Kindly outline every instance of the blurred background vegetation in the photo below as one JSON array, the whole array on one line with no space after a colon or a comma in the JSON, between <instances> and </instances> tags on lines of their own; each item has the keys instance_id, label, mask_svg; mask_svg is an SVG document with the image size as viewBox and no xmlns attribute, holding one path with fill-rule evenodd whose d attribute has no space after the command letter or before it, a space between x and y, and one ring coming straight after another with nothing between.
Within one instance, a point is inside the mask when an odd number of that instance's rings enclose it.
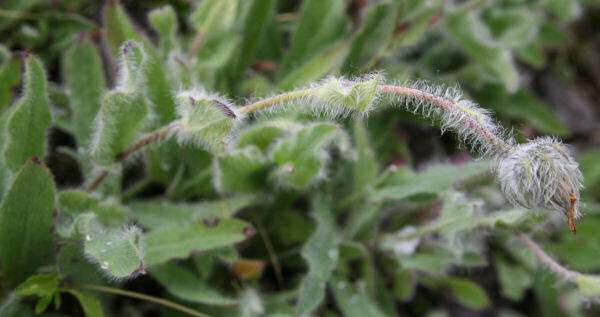
<instances>
[{"instance_id":1,"label":"blurred background vegetation","mask_svg":"<svg viewBox=\"0 0 600 317\"><path fill-rule=\"evenodd\" d=\"M143 34L153 43L175 91L201 85L207 90L218 92L238 102L303 86L331 75L354 76L381 70L390 81L425 80L431 83L460 86L468 97L493 111L505 127L513 128L518 141L551 134L572 145L585 179L583 219L578 222L578 235L570 235L565 222L538 212L514 226L531 233L539 244L566 267L588 273L600 273L600 18L600 0L521 0L474 1L278 0L122 1L122 5L138 33ZM361 125L348 118L343 124L351 131L357 148L370 143L373 160L357 166L333 156L328 164L334 166L325 190L337 204L329 218L310 208L320 188L291 192L270 187L253 192L267 198L258 205L239 201L240 217L254 224L260 233L231 249L226 248L191 256L187 260L164 266L132 280L112 284L127 290L173 299L213 315L247 314L286 315L298 313L298 288L309 270L323 270L326 278L316 282L329 285L324 298L311 309L315 315L487 316L597 316L600 312L596 299L583 299L577 289L538 265L521 243L502 231L471 224L457 228L476 214L506 207L492 179L472 158L453 133L444 133L420 117L396 108L374 112ZM105 1L55 0L1 0L0 13L0 110L4 110L20 93L22 62L17 52L31 52L40 58L46 66L53 117L46 160L59 190L83 186L85 173L74 150L78 147L70 121L72 101L65 66L79 40L90 39L100 51L107 88L115 85L116 64L105 26L122 20L107 21L103 14ZM140 161L124 169L118 199L133 212L132 219L147 229L156 225L142 214L150 205L136 208L130 201L162 197L174 202L218 201L223 194L212 187L211 157L206 153L193 152L182 181L172 187L172 179L182 176L175 170L152 171ZM107 316L178 316L177 312L142 301L98 294ZM91 264L68 262L68 247L57 254L57 264L64 277L108 284ZM82 315L72 296L64 295L61 308L47 316ZM334 262L310 254L312 249L333 243L336 251ZM396 243L392 236L399 230L403 235L418 232L415 239ZM14 314L28 315L34 302L24 300ZM348 188L371 182L370 190ZM165 4L173 8L175 20L170 20ZM231 294L232 298L212 292L212 288ZM210 288L205 294L194 285ZM190 278L197 284L181 286ZM0 295L9 298L9 288Z\"/></svg>"}]
</instances>

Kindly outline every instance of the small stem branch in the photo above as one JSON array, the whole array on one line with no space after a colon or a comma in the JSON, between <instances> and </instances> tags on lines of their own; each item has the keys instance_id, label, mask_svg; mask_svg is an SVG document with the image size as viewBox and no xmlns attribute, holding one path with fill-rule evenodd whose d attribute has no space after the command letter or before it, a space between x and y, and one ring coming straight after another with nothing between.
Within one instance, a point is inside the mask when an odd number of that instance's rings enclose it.
<instances>
[{"instance_id":1,"label":"small stem branch","mask_svg":"<svg viewBox=\"0 0 600 317\"><path fill-rule=\"evenodd\" d=\"M174 122L153 132L139 140L135 143L122 151L115 157L115 162L121 162L134 152L147 145L154 142L167 136L172 132L181 129L182 125L178 122ZM91 192L95 190L104 180L109 173L107 170L103 170L92 182L87 188L87 192Z\"/></svg>"},{"instance_id":2,"label":"small stem branch","mask_svg":"<svg viewBox=\"0 0 600 317\"><path fill-rule=\"evenodd\" d=\"M115 161L117 162L121 162L126 159L129 155L143 147L147 145L165 137L174 131L178 130L182 128L181 124L178 121L167 126L161 128L151 133L143 138L139 140L135 143L122 151L116 156Z\"/></svg>"},{"instance_id":3,"label":"small stem branch","mask_svg":"<svg viewBox=\"0 0 600 317\"><path fill-rule=\"evenodd\" d=\"M582 276L582 274L578 272L572 271L565 268L553 259L544 251L533 241L528 237L522 233L517 231L511 230L513 234L527 246L540 260L542 262L558 275L572 282L576 282L578 278Z\"/></svg>"},{"instance_id":4,"label":"small stem branch","mask_svg":"<svg viewBox=\"0 0 600 317\"><path fill-rule=\"evenodd\" d=\"M97 285L82 284L73 286L73 288L82 289L86 289L125 296L144 300L168 307L172 308L181 312L186 313L192 316L201 317L210 317L210 316L176 303L171 301L148 295L140 293L109 287Z\"/></svg>"},{"instance_id":5,"label":"small stem branch","mask_svg":"<svg viewBox=\"0 0 600 317\"><path fill-rule=\"evenodd\" d=\"M307 96L313 92L314 92L314 89L305 89L303 90L293 91L261 100L257 102L243 107L239 109L240 113L249 114L278 104Z\"/></svg>"},{"instance_id":6,"label":"small stem branch","mask_svg":"<svg viewBox=\"0 0 600 317\"><path fill-rule=\"evenodd\" d=\"M445 98L416 89L401 86L381 85L377 89L382 92L388 92L401 95L414 97L437 105L441 107L446 111L459 111L464 112L463 108L453 100ZM464 116L460 119L467 123L469 127L475 130L493 144L504 151L510 150L512 147L503 140L484 128L474 120L468 116Z\"/></svg>"},{"instance_id":7,"label":"small stem branch","mask_svg":"<svg viewBox=\"0 0 600 317\"><path fill-rule=\"evenodd\" d=\"M86 191L89 193L94 191L104 180L108 175L110 173L106 170L103 170L91 183L87 188Z\"/></svg>"}]
</instances>

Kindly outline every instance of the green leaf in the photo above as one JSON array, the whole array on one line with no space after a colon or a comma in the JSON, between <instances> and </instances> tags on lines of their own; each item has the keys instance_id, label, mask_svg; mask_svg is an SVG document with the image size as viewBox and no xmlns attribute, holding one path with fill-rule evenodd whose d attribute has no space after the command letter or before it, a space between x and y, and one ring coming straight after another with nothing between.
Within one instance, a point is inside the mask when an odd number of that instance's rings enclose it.
<instances>
[{"instance_id":1,"label":"green leaf","mask_svg":"<svg viewBox=\"0 0 600 317\"><path fill-rule=\"evenodd\" d=\"M19 84L21 80L21 59L16 53L3 63L0 69L0 114L7 107L8 107L13 98L17 94L15 89Z\"/></svg>"},{"instance_id":2,"label":"green leaf","mask_svg":"<svg viewBox=\"0 0 600 317\"><path fill-rule=\"evenodd\" d=\"M235 214L240 210L254 203L255 199L251 196L240 196L236 197L219 200L185 204L175 204L162 201L137 201L127 205L132 211L132 215L136 222L148 229L156 229L160 228L184 226L192 222L198 222L207 219L212 221L215 218L230 216Z\"/></svg>"},{"instance_id":3,"label":"green leaf","mask_svg":"<svg viewBox=\"0 0 600 317\"><path fill-rule=\"evenodd\" d=\"M192 13L191 18L197 33L195 41L189 53L193 52L194 45L196 45L197 66L214 69L223 66L230 58L235 49L237 35L235 31L236 22L236 15L239 5L238 1L207 0L200 3L196 10ZM202 71L198 68L198 72Z\"/></svg>"},{"instance_id":4,"label":"green leaf","mask_svg":"<svg viewBox=\"0 0 600 317\"><path fill-rule=\"evenodd\" d=\"M194 253L229 245L245 240L255 232L255 229L245 222L231 218L227 218L203 223L193 223L183 226L168 228L163 228L151 231L145 234L145 246L144 255L145 263L148 267L162 263L174 258L186 258Z\"/></svg>"},{"instance_id":5,"label":"green leaf","mask_svg":"<svg viewBox=\"0 0 600 317\"><path fill-rule=\"evenodd\" d=\"M240 40L237 46L236 54L233 57L230 66L230 79L237 80L246 68L256 53L261 38L266 28L269 17L274 8L275 0L248 0L250 3L242 23L240 23Z\"/></svg>"},{"instance_id":6,"label":"green leaf","mask_svg":"<svg viewBox=\"0 0 600 317\"><path fill-rule=\"evenodd\" d=\"M159 266L155 266L149 269L149 273L172 294L182 299L187 301L211 305L229 306L237 304L236 300L221 294L216 290L207 285L196 276L186 269L172 262L168 262Z\"/></svg>"},{"instance_id":7,"label":"green leaf","mask_svg":"<svg viewBox=\"0 0 600 317\"><path fill-rule=\"evenodd\" d=\"M118 56L120 47L127 41L132 40L142 43L144 50L147 55L148 61L146 66L143 71L145 84L144 93L147 97L153 106L152 109L156 116L153 129L167 124L175 119L175 107L173 95L171 89L171 84L168 79L163 65L159 57L151 43L144 37L135 31L133 26L127 17L121 5L116 1L108 1L105 7L103 24L105 32L104 32L107 44L113 56Z\"/></svg>"},{"instance_id":8,"label":"green leaf","mask_svg":"<svg viewBox=\"0 0 600 317\"><path fill-rule=\"evenodd\" d=\"M358 74L362 70L373 65L392 36L396 28L396 21L398 14L398 4L394 2L389 3L382 3L371 6L366 16L365 20L361 29L354 38L350 46L349 52L344 62L343 73L352 74Z\"/></svg>"},{"instance_id":9,"label":"green leaf","mask_svg":"<svg viewBox=\"0 0 600 317\"><path fill-rule=\"evenodd\" d=\"M501 115L521 119L530 124L541 132L561 136L566 136L569 132L566 126L560 122L552 110L527 89L521 89L512 94L506 93L505 89L499 85L487 85L475 94L475 98L482 104L484 104Z\"/></svg>"},{"instance_id":10,"label":"green leaf","mask_svg":"<svg viewBox=\"0 0 600 317\"><path fill-rule=\"evenodd\" d=\"M175 48L177 43L176 39L177 23L177 18L174 10L169 4L162 7L154 9L148 14L148 19L153 28L159 35L159 50L163 60L166 60L170 51Z\"/></svg>"},{"instance_id":11,"label":"green leaf","mask_svg":"<svg viewBox=\"0 0 600 317\"><path fill-rule=\"evenodd\" d=\"M142 235L141 230L136 227L131 227L121 230L105 230L93 222L89 225L89 229L85 234L84 249L87 256L95 261L99 265L102 270L111 276L118 278L133 277L140 273L144 273L144 266L142 248Z\"/></svg>"},{"instance_id":12,"label":"green leaf","mask_svg":"<svg viewBox=\"0 0 600 317\"><path fill-rule=\"evenodd\" d=\"M381 188L375 190L370 198L374 201L379 201L389 199L404 199L419 193L438 193L449 188L459 181L468 179L484 173L490 170L492 166L489 162L482 161L478 162L471 162L461 166L443 165L435 166L417 174L405 169L399 169L387 175L383 181Z\"/></svg>"},{"instance_id":13,"label":"green leaf","mask_svg":"<svg viewBox=\"0 0 600 317\"><path fill-rule=\"evenodd\" d=\"M2 265L3 275L8 286L15 286L36 271L38 267L47 261L47 256L53 252L53 237L51 233L51 228L53 224L54 194L54 183L50 172L37 158L31 158L17 173L0 206L0 261Z\"/></svg>"},{"instance_id":14,"label":"green leaf","mask_svg":"<svg viewBox=\"0 0 600 317\"><path fill-rule=\"evenodd\" d=\"M586 187L588 187L600 185L600 164L596 164L600 159L600 149L593 149L580 154L577 159L581 171L583 175L586 182Z\"/></svg>"},{"instance_id":15,"label":"green leaf","mask_svg":"<svg viewBox=\"0 0 600 317\"><path fill-rule=\"evenodd\" d=\"M67 291L77 298L79 302L83 309L84 313L86 317L104 317L104 313L101 305L99 300L95 296L91 294L83 293L73 290Z\"/></svg>"},{"instance_id":16,"label":"green leaf","mask_svg":"<svg viewBox=\"0 0 600 317\"><path fill-rule=\"evenodd\" d=\"M259 190L264 185L265 165L266 159L259 148L251 145L239 150L230 151L224 155L220 156L215 159L215 179L216 187L223 192L235 192Z\"/></svg>"},{"instance_id":17,"label":"green leaf","mask_svg":"<svg viewBox=\"0 0 600 317\"><path fill-rule=\"evenodd\" d=\"M301 254L308 264L309 269L308 273L301 282L298 295L298 302L296 306L297 314L303 315L309 314L318 308L325 298L325 285L329 279L338 262L339 254L338 244L342 240L329 204L319 201L313 213L313 216L317 222L317 229L303 247Z\"/></svg>"},{"instance_id":18,"label":"green leaf","mask_svg":"<svg viewBox=\"0 0 600 317\"><path fill-rule=\"evenodd\" d=\"M351 317L360 317L367 316L376 317L385 315L374 303L370 301L368 297L358 291L356 287L349 281L337 276L333 276L329 283L330 290L331 289L337 304L344 316Z\"/></svg>"},{"instance_id":19,"label":"green leaf","mask_svg":"<svg viewBox=\"0 0 600 317\"><path fill-rule=\"evenodd\" d=\"M98 130L96 138L92 146L91 158L98 164L107 167L115 165L117 157L122 151L135 142L138 131L142 129L142 122L146 117L148 110L145 99L140 90L140 75L150 62L141 45L135 42L126 42L121 49L122 53L120 57L122 66L120 70L120 81L116 89L106 94L100 109Z\"/></svg>"},{"instance_id":20,"label":"green leaf","mask_svg":"<svg viewBox=\"0 0 600 317\"><path fill-rule=\"evenodd\" d=\"M443 283L448 286L459 303L469 308L474 309L482 309L489 306L490 302L488 297L483 288L477 284L467 279L449 277L444 279Z\"/></svg>"},{"instance_id":21,"label":"green leaf","mask_svg":"<svg viewBox=\"0 0 600 317\"><path fill-rule=\"evenodd\" d=\"M348 44L343 43L327 49L310 59L300 66L294 69L279 82L278 89L283 91L290 90L300 87L309 83L323 78L339 65L348 51Z\"/></svg>"},{"instance_id":22,"label":"green leaf","mask_svg":"<svg viewBox=\"0 0 600 317\"><path fill-rule=\"evenodd\" d=\"M327 123L318 123L307 127L299 131L294 135L283 139L274 149L272 155L273 160L278 166L275 176L284 184L290 187L297 188L303 188L316 181L323 172L326 156L322 149L328 140L329 141L340 128L338 126Z\"/></svg>"},{"instance_id":23,"label":"green leaf","mask_svg":"<svg viewBox=\"0 0 600 317\"><path fill-rule=\"evenodd\" d=\"M51 302L53 298L53 296L45 296L40 298L35 307L35 313L38 314L39 314L45 310Z\"/></svg>"},{"instance_id":24,"label":"green leaf","mask_svg":"<svg viewBox=\"0 0 600 317\"><path fill-rule=\"evenodd\" d=\"M15 294L24 296L35 295L41 297L54 295L59 289L59 279L57 275L53 273L50 274L36 275L29 277L26 281L22 283L14 290Z\"/></svg>"},{"instance_id":25,"label":"green leaf","mask_svg":"<svg viewBox=\"0 0 600 317\"><path fill-rule=\"evenodd\" d=\"M122 92L114 91L108 93L104 98L100 113L100 120L98 136L92 147L92 158L97 164L107 167L114 166L118 155L125 149L136 141L137 132L142 128L142 122L146 116L147 112L147 106L142 95L138 94L129 94Z\"/></svg>"},{"instance_id":26,"label":"green leaf","mask_svg":"<svg viewBox=\"0 0 600 317\"><path fill-rule=\"evenodd\" d=\"M103 283L104 280L100 273L97 266L91 263L84 257L84 253L79 242L73 242L61 247L58 253L56 262L58 270L62 279L67 279L76 284L98 284Z\"/></svg>"},{"instance_id":27,"label":"green leaf","mask_svg":"<svg viewBox=\"0 0 600 317\"><path fill-rule=\"evenodd\" d=\"M501 291L503 296L514 301L520 301L523 297L525 291L533 285L533 279L529 273L523 268L519 266L510 264L501 259L498 259L495 266L498 273L498 278L502 286Z\"/></svg>"},{"instance_id":28,"label":"green leaf","mask_svg":"<svg viewBox=\"0 0 600 317\"><path fill-rule=\"evenodd\" d=\"M25 57L25 73L24 96L18 100L11 110L7 125L7 143L4 149L5 161L7 166L12 172L16 172L30 157L34 156L43 157L45 153L46 135L46 129L51 122L50 107L47 96L46 85L46 76L41 63L36 57L29 55Z\"/></svg>"},{"instance_id":29,"label":"green leaf","mask_svg":"<svg viewBox=\"0 0 600 317\"><path fill-rule=\"evenodd\" d=\"M333 43L340 39L345 34L346 19L344 15L344 6L345 4L343 0L309 0L304 1L300 13L300 19L292 35L290 46L290 50L283 60L281 74L286 74L304 64L312 58L322 52Z\"/></svg>"},{"instance_id":30,"label":"green leaf","mask_svg":"<svg viewBox=\"0 0 600 317\"><path fill-rule=\"evenodd\" d=\"M332 80L317 89L315 93L316 97L324 101L333 105L338 105L351 110L361 113L366 113L373 105L376 98L378 85L380 78L380 74L377 74L370 79L359 82L348 82L340 80Z\"/></svg>"},{"instance_id":31,"label":"green leaf","mask_svg":"<svg viewBox=\"0 0 600 317\"><path fill-rule=\"evenodd\" d=\"M80 148L88 148L90 144L93 134L94 120L101 106L105 88L105 84L102 61L99 52L89 36L82 36L76 40L66 52L63 60L64 70L63 74L69 93L69 101L72 111L72 123L75 137Z\"/></svg>"},{"instance_id":32,"label":"green leaf","mask_svg":"<svg viewBox=\"0 0 600 317\"><path fill-rule=\"evenodd\" d=\"M231 108L218 100L205 98L199 99L184 93L177 97L177 101L181 113L181 117L180 121L181 125L180 138L188 140L200 145L207 151L215 153L219 153L225 151L225 139L232 131L236 122L237 116Z\"/></svg>"},{"instance_id":33,"label":"green leaf","mask_svg":"<svg viewBox=\"0 0 600 317\"><path fill-rule=\"evenodd\" d=\"M518 73L514 64L510 50L506 48L493 43L489 36L489 29L471 12L460 10L447 14L446 19L448 28L455 39L469 55L493 76L499 80L505 86L508 91L514 92L518 87Z\"/></svg>"},{"instance_id":34,"label":"green leaf","mask_svg":"<svg viewBox=\"0 0 600 317\"><path fill-rule=\"evenodd\" d=\"M287 131L292 130L290 129L298 126L298 124L291 121L277 120L267 120L269 121L259 122L252 125L240 133L237 142L237 148L243 148L250 145L256 146L263 151L266 151L269 146L279 137Z\"/></svg>"},{"instance_id":35,"label":"green leaf","mask_svg":"<svg viewBox=\"0 0 600 317\"><path fill-rule=\"evenodd\" d=\"M67 190L59 192L57 202L57 208L61 211L66 212L72 214L77 214L89 211L96 209L99 204L99 198L92 196L86 192L78 190Z\"/></svg>"},{"instance_id":36,"label":"green leaf","mask_svg":"<svg viewBox=\"0 0 600 317\"><path fill-rule=\"evenodd\" d=\"M417 12L412 20L409 25L407 30L395 36L395 38L393 41L393 50L395 50L410 46L416 45L419 41L424 33L430 25L430 20L440 13L441 9L437 3L433 3L433 7L427 7Z\"/></svg>"},{"instance_id":37,"label":"green leaf","mask_svg":"<svg viewBox=\"0 0 600 317\"><path fill-rule=\"evenodd\" d=\"M353 126L353 132L356 150L358 154L358 159L353 164L353 182L354 192L361 192L366 187L372 184L376 180L378 172L377 162L375 160L375 155L370 144L369 137L365 128L362 120L358 119L354 119Z\"/></svg>"}]
</instances>

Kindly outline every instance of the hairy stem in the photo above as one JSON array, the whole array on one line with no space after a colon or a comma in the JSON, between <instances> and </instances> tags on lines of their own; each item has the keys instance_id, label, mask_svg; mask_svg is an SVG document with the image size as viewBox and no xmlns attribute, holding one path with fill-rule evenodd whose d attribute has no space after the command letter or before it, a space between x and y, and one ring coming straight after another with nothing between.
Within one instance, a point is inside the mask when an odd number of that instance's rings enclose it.
<instances>
[{"instance_id":1,"label":"hairy stem","mask_svg":"<svg viewBox=\"0 0 600 317\"><path fill-rule=\"evenodd\" d=\"M89 194L89 192L93 192L104 180L108 175L110 173L106 170L102 170L94 179L87 188L86 190Z\"/></svg>"},{"instance_id":2,"label":"hairy stem","mask_svg":"<svg viewBox=\"0 0 600 317\"><path fill-rule=\"evenodd\" d=\"M143 147L165 137L174 131L178 130L182 128L182 125L178 122L176 122L161 128L153 132L139 140L135 143L122 151L116 156L115 161L120 162L126 159L129 155Z\"/></svg>"},{"instance_id":3,"label":"hairy stem","mask_svg":"<svg viewBox=\"0 0 600 317\"><path fill-rule=\"evenodd\" d=\"M171 301L148 295L140 293L109 287L97 285L81 284L83 285L76 285L72 288L82 289L86 289L125 296L139 299L151 302L168 307L193 316L202 317L210 317L210 316L176 303Z\"/></svg>"},{"instance_id":4,"label":"hairy stem","mask_svg":"<svg viewBox=\"0 0 600 317\"><path fill-rule=\"evenodd\" d=\"M540 260L543 263L547 266L554 272L560 276L572 282L576 282L578 278L582 276L581 273L569 270L562 266L541 249L537 244L528 237L522 233L517 231L512 230L512 233L528 247Z\"/></svg>"},{"instance_id":5,"label":"hairy stem","mask_svg":"<svg viewBox=\"0 0 600 317\"><path fill-rule=\"evenodd\" d=\"M426 101L441 107L446 111L459 111L469 115L468 110L455 102L454 100L445 98L416 89L401 86L381 85L377 89L382 92L387 92L412 97ZM512 147L503 140L484 128L474 120L468 116L463 116L461 119L471 128L478 132L479 134L484 136L490 143L504 151L510 150Z\"/></svg>"},{"instance_id":6,"label":"hairy stem","mask_svg":"<svg viewBox=\"0 0 600 317\"><path fill-rule=\"evenodd\" d=\"M294 91L275 96L265 99L259 101L243 107L239 109L240 113L249 114L278 104L307 96L314 92L314 89L304 89L302 90Z\"/></svg>"}]
</instances>

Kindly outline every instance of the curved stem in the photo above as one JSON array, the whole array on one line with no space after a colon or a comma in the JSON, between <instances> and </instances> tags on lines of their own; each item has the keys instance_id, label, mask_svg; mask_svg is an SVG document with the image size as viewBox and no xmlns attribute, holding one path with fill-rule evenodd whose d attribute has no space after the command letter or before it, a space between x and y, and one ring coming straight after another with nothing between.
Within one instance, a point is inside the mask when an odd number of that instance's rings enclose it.
<instances>
[{"instance_id":1,"label":"curved stem","mask_svg":"<svg viewBox=\"0 0 600 317\"><path fill-rule=\"evenodd\" d=\"M529 248L540 261L550 268L554 272L560 276L572 282L576 282L579 277L584 276L581 273L569 270L562 266L557 262L553 259L544 251L533 241L528 237L522 233L514 230L510 231Z\"/></svg>"},{"instance_id":2,"label":"curved stem","mask_svg":"<svg viewBox=\"0 0 600 317\"><path fill-rule=\"evenodd\" d=\"M171 133L182 128L181 124L177 121L172 123L153 132L139 140L116 155L115 162L121 162L126 159L130 155L141 148L167 136ZM87 188L86 191L91 192L95 190L104 180L108 174L108 170L104 170L99 173Z\"/></svg>"},{"instance_id":3,"label":"curved stem","mask_svg":"<svg viewBox=\"0 0 600 317\"><path fill-rule=\"evenodd\" d=\"M448 111L454 111L458 110L462 112L467 112L464 108L458 104L453 100L434 95L417 89L399 86L387 85L379 85L378 90L382 92L389 92L401 95L414 97L437 105ZM475 130L482 135L491 143L503 150L510 150L512 147L503 140L484 128L468 116L465 116L460 119L467 123L469 127Z\"/></svg>"},{"instance_id":4,"label":"curved stem","mask_svg":"<svg viewBox=\"0 0 600 317\"><path fill-rule=\"evenodd\" d=\"M243 107L239 109L240 113L249 114L278 104L300 98L305 97L311 94L316 89L310 88L311 89L306 89L295 91L290 92L278 95L265 99L259 101Z\"/></svg>"},{"instance_id":5,"label":"curved stem","mask_svg":"<svg viewBox=\"0 0 600 317\"><path fill-rule=\"evenodd\" d=\"M129 155L143 147L153 142L163 138L170 134L172 132L183 128L179 122L176 122L161 128L153 132L139 140L138 141L122 151L116 156L115 161L120 162L126 159Z\"/></svg>"},{"instance_id":6,"label":"curved stem","mask_svg":"<svg viewBox=\"0 0 600 317\"><path fill-rule=\"evenodd\" d=\"M90 184L86 189L87 192L89 193L94 191L104 180L108 175L109 174L108 170L102 170Z\"/></svg>"},{"instance_id":7,"label":"curved stem","mask_svg":"<svg viewBox=\"0 0 600 317\"><path fill-rule=\"evenodd\" d=\"M122 290L121 289L97 285L83 284L73 286L73 288L82 289L86 289L119 295L140 299L151 302L168 307L172 308L181 312L186 313L192 316L201 317L210 317L210 316L176 303L171 301L148 295L140 293L130 291Z\"/></svg>"}]
</instances>

